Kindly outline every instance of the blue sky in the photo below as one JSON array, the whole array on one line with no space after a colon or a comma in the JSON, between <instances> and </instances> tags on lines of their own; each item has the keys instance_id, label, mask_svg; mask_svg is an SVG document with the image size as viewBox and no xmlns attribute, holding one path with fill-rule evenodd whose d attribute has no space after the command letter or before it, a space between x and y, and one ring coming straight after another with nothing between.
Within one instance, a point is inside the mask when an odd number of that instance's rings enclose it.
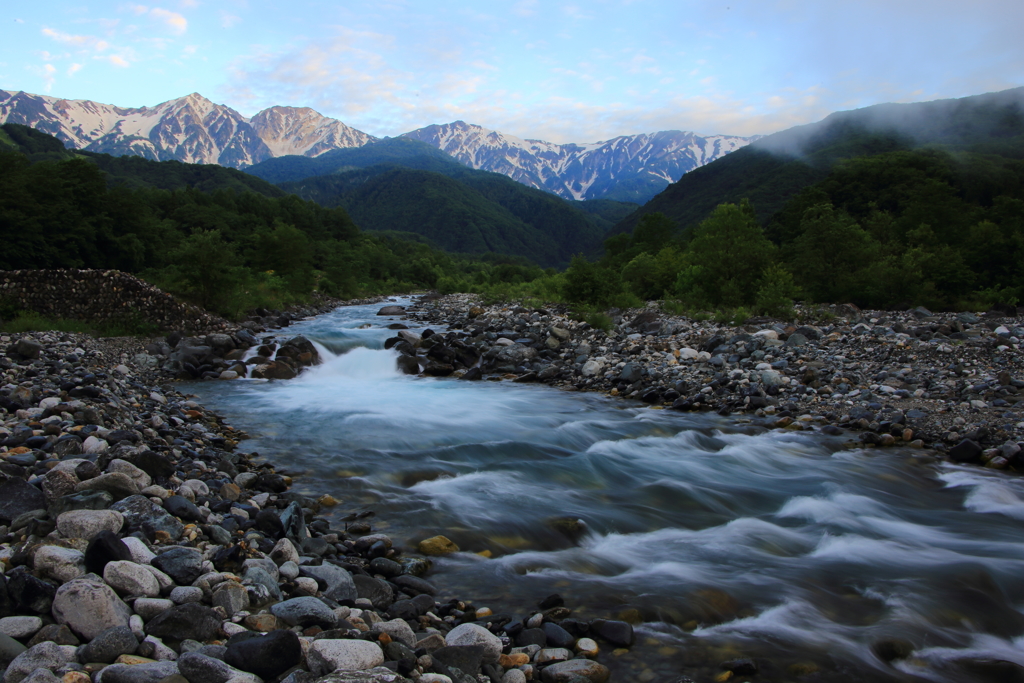
<instances>
[{"instance_id":1,"label":"blue sky","mask_svg":"<svg viewBox=\"0 0 1024 683\"><path fill-rule=\"evenodd\" d=\"M678 129L707 134L765 134L822 118L832 111L879 103L958 97L1024 85L1024 0L725 0L721 3L678 0L499 1L413 0L295 0L285 3L256 0L169 0L157 4L52 0L5 7L0 27L0 88L132 107L152 105L196 91L249 117L269 105L309 106L375 136L396 135L428 124L464 120L515 135L559 142L591 142L625 134Z\"/></svg>"}]
</instances>

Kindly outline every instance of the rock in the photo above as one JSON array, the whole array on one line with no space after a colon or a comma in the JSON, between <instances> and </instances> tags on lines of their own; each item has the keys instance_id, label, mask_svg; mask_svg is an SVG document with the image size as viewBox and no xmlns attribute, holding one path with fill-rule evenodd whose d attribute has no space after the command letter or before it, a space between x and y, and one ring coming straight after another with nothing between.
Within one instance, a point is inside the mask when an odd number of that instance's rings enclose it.
<instances>
[{"instance_id":1,"label":"rock","mask_svg":"<svg viewBox=\"0 0 1024 683\"><path fill-rule=\"evenodd\" d=\"M403 600L394 602L388 609L388 614L394 618L409 619L415 619L434 609L434 601L429 595L421 594L410 600Z\"/></svg>"},{"instance_id":2,"label":"rock","mask_svg":"<svg viewBox=\"0 0 1024 683\"><path fill-rule=\"evenodd\" d=\"M108 563L104 569L103 576L104 580L109 586L122 595L139 596L152 598L160 595L160 585L156 577L145 567L130 561L114 561Z\"/></svg>"},{"instance_id":3,"label":"rock","mask_svg":"<svg viewBox=\"0 0 1024 683\"><path fill-rule=\"evenodd\" d=\"M551 622L542 623L542 629L545 633L547 645L554 648L571 648L577 639L559 625Z\"/></svg>"},{"instance_id":4,"label":"rock","mask_svg":"<svg viewBox=\"0 0 1024 683\"><path fill-rule=\"evenodd\" d=\"M376 609L385 610L394 602L394 593L392 588L387 582L378 580L368 576L358 575L353 577L359 598L369 599Z\"/></svg>"},{"instance_id":5,"label":"rock","mask_svg":"<svg viewBox=\"0 0 1024 683\"><path fill-rule=\"evenodd\" d=\"M160 531L167 533L172 541L180 538L184 529L184 524L179 520L168 513L160 506L155 504L146 497L139 495L133 495L111 505L111 509L122 513L125 519L125 533L141 531L151 538L154 533Z\"/></svg>"},{"instance_id":6,"label":"rock","mask_svg":"<svg viewBox=\"0 0 1024 683\"><path fill-rule=\"evenodd\" d=\"M204 595L202 588L194 586L176 586L170 591L169 598L174 604L181 604L202 602Z\"/></svg>"},{"instance_id":7,"label":"rock","mask_svg":"<svg viewBox=\"0 0 1024 683\"><path fill-rule=\"evenodd\" d=\"M393 640L397 640L413 649L416 649L417 638L413 630L406 621L400 618L375 623L370 630L376 633L387 633Z\"/></svg>"},{"instance_id":8,"label":"rock","mask_svg":"<svg viewBox=\"0 0 1024 683\"><path fill-rule=\"evenodd\" d=\"M450 668L453 667L473 678L479 673L487 653L487 647L482 645L464 645L460 646L447 646L431 652L431 658Z\"/></svg>"},{"instance_id":9,"label":"rock","mask_svg":"<svg viewBox=\"0 0 1024 683\"><path fill-rule=\"evenodd\" d=\"M127 461L119 459L115 459L111 461L107 467L107 472L117 472L125 474L133 480L140 491L152 484L152 477L147 473L135 465Z\"/></svg>"},{"instance_id":10,"label":"rock","mask_svg":"<svg viewBox=\"0 0 1024 683\"><path fill-rule=\"evenodd\" d=\"M300 626L304 628L312 626L318 626L326 630L333 628L337 623L337 618L332 609L323 602L317 598L308 596L289 599L271 606L271 611L278 619L291 626Z\"/></svg>"},{"instance_id":11,"label":"rock","mask_svg":"<svg viewBox=\"0 0 1024 683\"><path fill-rule=\"evenodd\" d=\"M181 674L185 676L190 683L241 683L248 681L255 683L256 679L250 674L241 672L223 661L199 652L189 652L181 655L177 661L178 668Z\"/></svg>"},{"instance_id":12,"label":"rock","mask_svg":"<svg viewBox=\"0 0 1024 683\"><path fill-rule=\"evenodd\" d=\"M322 639L312 643L307 654L307 661L311 672L317 675L322 675L337 671L358 671L370 669L384 663L383 651L376 643L358 640Z\"/></svg>"},{"instance_id":13,"label":"rock","mask_svg":"<svg viewBox=\"0 0 1024 683\"><path fill-rule=\"evenodd\" d=\"M503 647L500 639L489 631L481 626L471 623L464 623L451 630L445 637L446 646L479 645L484 646L483 662L492 664L498 661Z\"/></svg>"},{"instance_id":14,"label":"rock","mask_svg":"<svg viewBox=\"0 0 1024 683\"><path fill-rule=\"evenodd\" d=\"M105 491L111 495L116 502L139 493L140 488L132 478L121 472L108 472L79 483L76 487L76 492L91 490L98 490Z\"/></svg>"},{"instance_id":15,"label":"rock","mask_svg":"<svg viewBox=\"0 0 1024 683\"><path fill-rule=\"evenodd\" d=\"M321 678L315 678L316 683L410 683L410 679L403 676L390 669L383 667L375 667L369 670L344 672L339 671ZM281 683L311 683L308 681L291 681L287 679Z\"/></svg>"},{"instance_id":16,"label":"rock","mask_svg":"<svg viewBox=\"0 0 1024 683\"><path fill-rule=\"evenodd\" d=\"M16 657L27 650L25 646L9 636L0 634L0 670L7 667Z\"/></svg>"},{"instance_id":17,"label":"rock","mask_svg":"<svg viewBox=\"0 0 1024 683\"><path fill-rule=\"evenodd\" d=\"M0 618L0 633L9 637L17 639L26 639L32 637L44 626L41 617L31 616L11 616L9 617Z\"/></svg>"},{"instance_id":18,"label":"rock","mask_svg":"<svg viewBox=\"0 0 1024 683\"><path fill-rule=\"evenodd\" d=\"M583 364L581 371L581 375L585 377L594 377L600 372L601 372L604 366L600 361L594 360L589 360Z\"/></svg>"},{"instance_id":19,"label":"rock","mask_svg":"<svg viewBox=\"0 0 1024 683\"><path fill-rule=\"evenodd\" d=\"M81 660L87 662L97 662L111 664L120 656L124 654L133 654L138 646L138 641L129 626L117 626L102 631L83 648L80 655Z\"/></svg>"},{"instance_id":20,"label":"rock","mask_svg":"<svg viewBox=\"0 0 1024 683\"><path fill-rule=\"evenodd\" d=\"M85 557L82 552L74 549L57 546L43 546L36 551L34 559L34 568L44 576L65 583L86 574L86 566Z\"/></svg>"},{"instance_id":21,"label":"rock","mask_svg":"<svg viewBox=\"0 0 1024 683\"><path fill-rule=\"evenodd\" d=\"M203 558L201 553L195 549L178 546L171 548L155 557L150 564L168 575L177 583L183 585L188 585L195 581L202 573Z\"/></svg>"},{"instance_id":22,"label":"rock","mask_svg":"<svg viewBox=\"0 0 1024 683\"><path fill-rule=\"evenodd\" d=\"M133 604L133 610L147 622L160 614L174 607L175 603L171 600L158 598L146 598L142 597L135 600Z\"/></svg>"},{"instance_id":23,"label":"rock","mask_svg":"<svg viewBox=\"0 0 1024 683\"><path fill-rule=\"evenodd\" d=\"M74 510L58 515L56 522L58 531L66 538L79 538L91 540L105 530L115 534L120 531L124 523L124 518L121 513L111 510Z\"/></svg>"},{"instance_id":24,"label":"rock","mask_svg":"<svg viewBox=\"0 0 1024 683\"><path fill-rule=\"evenodd\" d=\"M602 664L586 659L572 659L567 661L552 664L543 669L541 675L543 683L574 683L581 678L596 683L605 683L610 678L610 670Z\"/></svg>"},{"instance_id":25,"label":"rock","mask_svg":"<svg viewBox=\"0 0 1024 683\"><path fill-rule=\"evenodd\" d=\"M55 643L47 641L36 645L16 656L8 666L4 676L4 683L20 683L38 669L44 669L52 672L69 662L70 658L65 650Z\"/></svg>"},{"instance_id":26,"label":"rock","mask_svg":"<svg viewBox=\"0 0 1024 683\"><path fill-rule=\"evenodd\" d=\"M47 508L47 501L42 491L19 477L12 477L0 484L0 524L8 525L16 518L23 514L36 510Z\"/></svg>"},{"instance_id":27,"label":"rock","mask_svg":"<svg viewBox=\"0 0 1024 683\"><path fill-rule=\"evenodd\" d=\"M383 316L404 315L406 311L404 307L396 305L390 305L380 308L376 315Z\"/></svg>"},{"instance_id":28,"label":"rock","mask_svg":"<svg viewBox=\"0 0 1024 683\"><path fill-rule=\"evenodd\" d=\"M187 522L192 522L205 523L206 517L193 502L180 495L172 495L163 501L163 507L168 513L177 517Z\"/></svg>"},{"instance_id":29,"label":"rock","mask_svg":"<svg viewBox=\"0 0 1024 683\"><path fill-rule=\"evenodd\" d=\"M438 535L419 542L417 549L421 554L432 556L440 556L455 553L460 551L459 547L449 539L442 535Z\"/></svg>"},{"instance_id":30,"label":"rock","mask_svg":"<svg viewBox=\"0 0 1024 683\"><path fill-rule=\"evenodd\" d=\"M132 612L108 585L87 576L63 584L56 592L52 607L53 617L59 624L65 624L77 635L85 640L90 641L107 628L118 626L127 626Z\"/></svg>"},{"instance_id":31,"label":"rock","mask_svg":"<svg viewBox=\"0 0 1024 683\"><path fill-rule=\"evenodd\" d=\"M978 462L983 451L982 447L975 442L969 439L965 439L949 450L948 454L951 460L958 462Z\"/></svg>"},{"instance_id":32,"label":"rock","mask_svg":"<svg viewBox=\"0 0 1024 683\"><path fill-rule=\"evenodd\" d=\"M229 619L242 610L248 610L250 604L247 592L244 586L234 581L223 581L213 590L212 602L213 606L223 608Z\"/></svg>"},{"instance_id":33,"label":"rock","mask_svg":"<svg viewBox=\"0 0 1024 683\"><path fill-rule=\"evenodd\" d=\"M633 627L628 623L623 621L607 620L595 620L591 625L591 632L611 644L617 647L631 647L635 641L635 635Z\"/></svg>"},{"instance_id":34,"label":"rock","mask_svg":"<svg viewBox=\"0 0 1024 683\"><path fill-rule=\"evenodd\" d=\"M172 638L178 640L190 639L202 642L212 640L217 634L220 628L221 618L217 611L203 606L197 603L180 604L146 623L144 629L146 634L160 638Z\"/></svg>"},{"instance_id":35,"label":"rock","mask_svg":"<svg viewBox=\"0 0 1024 683\"><path fill-rule=\"evenodd\" d=\"M102 683L162 683L169 680L175 683L181 683L171 678L179 674L177 663L173 661L156 661L129 665L125 664L114 664L102 670Z\"/></svg>"},{"instance_id":36,"label":"rock","mask_svg":"<svg viewBox=\"0 0 1024 683\"><path fill-rule=\"evenodd\" d=\"M26 611L41 614L46 614L50 613L57 588L52 584L37 578L22 567L14 569L9 575L6 592L13 601L13 605L17 611Z\"/></svg>"},{"instance_id":37,"label":"rock","mask_svg":"<svg viewBox=\"0 0 1024 683\"><path fill-rule=\"evenodd\" d=\"M97 575L102 575L107 563L114 561L137 561L130 549L128 543L122 540L112 531L105 529L92 538L85 552L84 559L86 570ZM131 538L132 542L142 544L139 539Z\"/></svg>"},{"instance_id":38,"label":"rock","mask_svg":"<svg viewBox=\"0 0 1024 683\"><path fill-rule=\"evenodd\" d=\"M315 578L318 582L322 582L325 586L322 592L324 597L339 603L351 602L360 597L352 576L349 572L342 568L332 564L325 563L319 566L304 566L300 568L300 575Z\"/></svg>"},{"instance_id":39,"label":"rock","mask_svg":"<svg viewBox=\"0 0 1024 683\"><path fill-rule=\"evenodd\" d=\"M13 351L26 360L34 360L39 358L40 354L45 348L43 344L35 340L27 338L22 338L13 344Z\"/></svg>"},{"instance_id":40,"label":"rock","mask_svg":"<svg viewBox=\"0 0 1024 683\"><path fill-rule=\"evenodd\" d=\"M29 647L45 641L51 641L61 645L65 645L77 647L81 642L70 630L66 625L54 624L49 624L38 631L28 643Z\"/></svg>"},{"instance_id":41,"label":"rock","mask_svg":"<svg viewBox=\"0 0 1024 683\"><path fill-rule=\"evenodd\" d=\"M298 637L292 630L276 630L261 636L252 637L228 643L224 661L234 668L252 673L266 680L275 678L301 662L303 654L302 647Z\"/></svg>"}]
</instances>

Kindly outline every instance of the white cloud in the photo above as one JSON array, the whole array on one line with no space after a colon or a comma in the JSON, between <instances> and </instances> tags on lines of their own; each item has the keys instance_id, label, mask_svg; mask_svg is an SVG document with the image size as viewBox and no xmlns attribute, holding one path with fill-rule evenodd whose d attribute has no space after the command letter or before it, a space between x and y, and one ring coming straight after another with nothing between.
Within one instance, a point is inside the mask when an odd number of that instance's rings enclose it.
<instances>
[{"instance_id":1,"label":"white cloud","mask_svg":"<svg viewBox=\"0 0 1024 683\"><path fill-rule=\"evenodd\" d=\"M236 15L234 15L222 10L220 13L220 23L223 28L227 29L231 28L241 22L242 18Z\"/></svg>"},{"instance_id":2,"label":"white cloud","mask_svg":"<svg viewBox=\"0 0 1024 683\"><path fill-rule=\"evenodd\" d=\"M112 55L107 58L107 60L109 63L117 67L126 68L130 66L130 62L124 58L119 55Z\"/></svg>"},{"instance_id":3,"label":"white cloud","mask_svg":"<svg viewBox=\"0 0 1024 683\"><path fill-rule=\"evenodd\" d=\"M66 72L69 77L72 76L83 68L84 65L80 63L72 63Z\"/></svg>"},{"instance_id":4,"label":"white cloud","mask_svg":"<svg viewBox=\"0 0 1024 683\"><path fill-rule=\"evenodd\" d=\"M173 33L180 35L186 32L188 27L187 19L181 14L161 8L154 8L149 11L149 16L162 23Z\"/></svg>"},{"instance_id":5,"label":"white cloud","mask_svg":"<svg viewBox=\"0 0 1024 683\"><path fill-rule=\"evenodd\" d=\"M29 69L43 80L45 92L51 92L53 86L55 82L55 76L57 72L57 68L50 63L46 63L41 66L35 67L29 67Z\"/></svg>"},{"instance_id":6,"label":"white cloud","mask_svg":"<svg viewBox=\"0 0 1024 683\"><path fill-rule=\"evenodd\" d=\"M70 34L48 28L43 28L41 32L45 36L63 44L84 49L102 52L110 47L109 43L94 36Z\"/></svg>"}]
</instances>

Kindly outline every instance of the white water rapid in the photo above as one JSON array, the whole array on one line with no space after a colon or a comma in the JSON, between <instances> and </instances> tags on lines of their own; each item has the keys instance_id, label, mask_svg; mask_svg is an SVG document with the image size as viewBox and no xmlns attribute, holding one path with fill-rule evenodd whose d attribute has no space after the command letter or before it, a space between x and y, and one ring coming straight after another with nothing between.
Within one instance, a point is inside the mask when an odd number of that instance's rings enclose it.
<instances>
[{"instance_id":1,"label":"white water rapid","mask_svg":"<svg viewBox=\"0 0 1024 683\"><path fill-rule=\"evenodd\" d=\"M342 501L336 515L369 508L377 512L373 527L409 549L420 539L442 532L465 551L437 562L430 579L453 597L472 598L476 605L524 617L541 598L558 591L580 619L620 615L638 620L639 642L630 652L604 657L616 681L711 680L723 660L755 656L762 667L755 681L999 681L1009 674L1000 660L1024 665L1024 481L1004 473L947 465L915 450L842 450L841 440L816 433L769 431L730 418L656 410L635 403L538 386L403 376L395 368L395 354L382 348L392 319L375 317L378 306L345 308L281 331L280 340L302 333L316 342L327 361L291 381L204 382L188 388L254 438L243 444L278 465L306 473L295 482L299 490L331 494Z\"/></svg>"}]
</instances>

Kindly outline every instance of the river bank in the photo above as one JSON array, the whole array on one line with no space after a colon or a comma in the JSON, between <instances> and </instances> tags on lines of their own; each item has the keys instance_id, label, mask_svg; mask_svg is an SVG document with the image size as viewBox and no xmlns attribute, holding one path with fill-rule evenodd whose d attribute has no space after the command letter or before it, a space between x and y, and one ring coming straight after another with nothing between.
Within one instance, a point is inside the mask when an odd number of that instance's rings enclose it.
<instances>
[{"instance_id":1,"label":"river bank","mask_svg":"<svg viewBox=\"0 0 1024 683\"><path fill-rule=\"evenodd\" d=\"M396 339L393 346L407 357L421 357L420 368L426 374L544 383L572 391L595 391L645 402L656 407L684 411L713 411L774 428L821 431L831 436L848 435L851 447L924 447L954 461L1016 471L1024 468L1019 442L1024 440L1024 413L1014 407L1024 396L1024 362L1018 349L1024 337L1024 319L1003 312L935 314L922 308L904 312L862 311L850 305L800 310L801 322L760 320L737 326L673 316L652 308L616 313L607 333L575 319L563 308L530 310L519 307L481 305L475 296L452 295L427 302L409 317L447 331L444 336Z\"/></svg>"},{"instance_id":2,"label":"river bank","mask_svg":"<svg viewBox=\"0 0 1024 683\"><path fill-rule=\"evenodd\" d=\"M288 473L236 448L245 435L168 383L169 375L210 378L228 372L205 360L239 351L263 324L254 324L193 339L99 339L77 334L33 333L3 337L0 445L0 661L6 682L181 682L395 683L418 679L426 682L608 680L608 670L594 659L602 648L631 645L633 630L626 622L565 620L570 612L555 595L531 615L497 615L458 598L435 602L436 588L424 578L430 560L407 556L361 514L326 516L339 502L328 494L296 494ZM296 371L317 361L284 352L305 346L278 333L269 358L252 357L255 368L277 363ZM445 553L445 538L431 540Z\"/></svg>"}]
</instances>

